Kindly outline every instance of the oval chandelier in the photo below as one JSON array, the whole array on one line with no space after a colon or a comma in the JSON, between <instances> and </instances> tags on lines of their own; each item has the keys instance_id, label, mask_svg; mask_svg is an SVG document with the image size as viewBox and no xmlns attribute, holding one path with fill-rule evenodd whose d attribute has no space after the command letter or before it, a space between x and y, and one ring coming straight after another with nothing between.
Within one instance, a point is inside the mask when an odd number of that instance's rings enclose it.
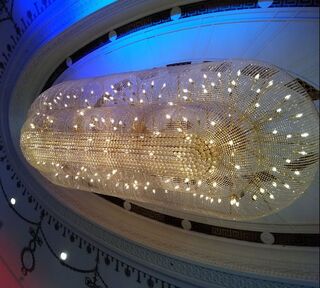
<instances>
[{"instance_id":1,"label":"oval chandelier","mask_svg":"<svg viewBox=\"0 0 320 288\"><path fill-rule=\"evenodd\" d=\"M264 216L287 206L308 188L318 167L319 136L318 113L304 88L290 75L274 66L252 61L221 61L162 68L61 83L42 93L33 103L21 133L21 147L26 160L49 180L57 185L115 196L132 201L141 202L179 211L228 219L242 220Z\"/></svg>"}]
</instances>

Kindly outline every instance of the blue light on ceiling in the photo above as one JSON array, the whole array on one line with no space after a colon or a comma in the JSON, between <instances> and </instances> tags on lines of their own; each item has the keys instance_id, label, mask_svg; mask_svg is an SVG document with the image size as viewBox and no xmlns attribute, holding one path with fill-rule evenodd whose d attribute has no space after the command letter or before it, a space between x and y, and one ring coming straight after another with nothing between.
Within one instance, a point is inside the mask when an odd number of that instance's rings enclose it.
<instances>
[{"instance_id":1,"label":"blue light on ceiling","mask_svg":"<svg viewBox=\"0 0 320 288\"><path fill-rule=\"evenodd\" d=\"M38 21L42 22L46 30L47 37L47 41L53 38L74 24L80 21L91 14L117 1L115 0L83 1L65 0L66 1L52 0L39 0L34 2L22 0L15 0L13 8L11 12L18 26L20 26L22 30L32 30L34 22L35 23L34 27L41 25ZM59 1L66 8L62 10L54 7L59 4ZM55 22L49 22L50 18L58 20ZM57 13L57 11L63 11L63 13Z\"/></svg>"}]
</instances>

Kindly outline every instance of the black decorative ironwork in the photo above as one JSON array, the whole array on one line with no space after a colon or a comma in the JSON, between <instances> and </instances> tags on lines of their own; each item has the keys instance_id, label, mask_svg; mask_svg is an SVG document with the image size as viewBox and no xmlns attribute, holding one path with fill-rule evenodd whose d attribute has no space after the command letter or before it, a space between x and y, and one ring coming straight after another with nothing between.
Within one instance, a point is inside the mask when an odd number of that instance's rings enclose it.
<instances>
[{"instance_id":1,"label":"black decorative ironwork","mask_svg":"<svg viewBox=\"0 0 320 288\"><path fill-rule=\"evenodd\" d=\"M31 227L30 226L29 233L31 234L32 238L29 242L27 246L23 248L20 255L21 263L22 265L21 270L24 276L31 272L35 269L35 258L34 254L36 250L37 246L42 246L42 240L39 236L39 232L41 227L41 221L37 224L35 229ZM27 258L31 258L31 263L27 263Z\"/></svg>"},{"instance_id":2,"label":"black decorative ironwork","mask_svg":"<svg viewBox=\"0 0 320 288\"><path fill-rule=\"evenodd\" d=\"M9 0L0 0L0 23L8 20L15 24L12 13L13 10L14 0L11 1L11 4Z\"/></svg>"},{"instance_id":3,"label":"black decorative ironwork","mask_svg":"<svg viewBox=\"0 0 320 288\"><path fill-rule=\"evenodd\" d=\"M107 288L109 287L104 281L99 272L99 264L100 252L101 251L97 250L96 259L96 264L92 278L91 278L87 276L85 279L85 284L90 288L103 288L103 287ZM100 281L103 286L102 286L98 284Z\"/></svg>"}]
</instances>

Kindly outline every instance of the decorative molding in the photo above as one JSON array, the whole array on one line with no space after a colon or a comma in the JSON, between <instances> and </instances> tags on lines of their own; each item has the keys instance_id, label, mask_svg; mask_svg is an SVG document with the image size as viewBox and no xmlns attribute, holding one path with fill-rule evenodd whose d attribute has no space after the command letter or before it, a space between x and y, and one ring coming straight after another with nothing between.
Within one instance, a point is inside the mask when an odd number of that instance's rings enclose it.
<instances>
[{"instance_id":1,"label":"decorative molding","mask_svg":"<svg viewBox=\"0 0 320 288\"><path fill-rule=\"evenodd\" d=\"M14 4L15 0L0 0L0 12L5 16L0 19L0 25L8 21L10 22L13 29L9 38L5 40L7 41L5 50L2 50L0 54L2 56L0 59L0 81L8 65L9 61L13 54L15 49L23 35L36 19L48 9L56 0L37 0L33 2L33 7L26 10L24 15L19 15L20 19L16 19L18 15L15 15L15 8Z\"/></svg>"},{"instance_id":2,"label":"decorative molding","mask_svg":"<svg viewBox=\"0 0 320 288\"><path fill-rule=\"evenodd\" d=\"M113 256L97 247L96 244L83 238L77 231L74 231L60 221L53 215L40 205L38 201L28 192L17 176L13 174L12 180L16 182L16 187L23 191L22 196L26 197L31 209L38 211L40 217L36 222L21 214L10 201L0 177L0 189L8 206L12 209L17 216L29 226L29 232L31 238L26 246L22 248L20 256L22 274L26 276L34 271L36 267L36 250L44 246L49 250L54 258L63 266L76 272L86 275L84 279L86 286L93 288L107 288L109 287L101 274L102 266L102 261L107 267L113 262L115 271L122 271L126 277L135 276L137 282L143 284L142 279L146 279L147 285L152 288L154 283L160 283L161 287L178 288L177 286L139 269L138 268L126 263L119 258ZM64 237L68 237L70 241L81 248L85 248L88 254L93 254L95 261L94 267L87 269L80 268L71 265L59 259L58 253L55 251L46 235L43 225L52 225L56 231ZM12 172L8 165L7 170Z\"/></svg>"},{"instance_id":3,"label":"decorative molding","mask_svg":"<svg viewBox=\"0 0 320 288\"><path fill-rule=\"evenodd\" d=\"M254 9L258 9L261 7L257 5L257 0L248 0L236 1L232 0L214 1L207 0L179 6L181 13L181 18L185 18L213 13L230 11L235 10ZM177 20L172 18L171 15L172 10L168 9L144 17L119 27L110 32L115 33L117 39L119 39L135 32L161 24ZM74 63L81 60L85 56L104 45L107 45L111 42L109 32L108 32L91 41L91 42L82 47L71 55L70 56ZM289 7L318 7L320 4L319 0L291 1L280 0L274 1L270 8ZM42 90L43 91L51 87L55 80L67 69L66 65L62 62L49 77ZM303 84L305 86L309 85L308 91L313 91L312 88L317 91L314 87L299 79Z\"/></svg>"},{"instance_id":4,"label":"decorative molding","mask_svg":"<svg viewBox=\"0 0 320 288\"><path fill-rule=\"evenodd\" d=\"M195 221L190 222L191 227L188 230L209 235L251 242L262 243L266 243L261 237L261 235L266 232L260 231L253 231L238 229L207 224ZM127 209L139 215L176 227L181 228L181 221L186 221L181 218L172 216L149 209L126 201L115 197L98 194L96 195L120 207L124 206L127 207L130 203L130 209ZM280 245L305 246L316 247L320 245L320 235L315 233L272 233L275 238L272 244Z\"/></svg>"},{"instance_id":5,"label":"decorative molding","mask_svg":"<svg viewBox=\"0 0 320 288\"><path fill-rule=\"evenodd\" d=\"M0 11L3 11L4 17L0 18L0 22L10 21L14 29L6 45L6 50L2 50L0 61L0 82L11 56L22 36L33 22L57 0L37 0L33 3L33 7L26 11L24 16L20 17L19 21L16 20L14 14L14 0L0 0ZM252 9L261 7L257 4L257 0L247 0L237 1L233 0L213 1L208 0L179 6L181 10L181 18L185 18L204 14L243 9ZM118 38L122 37L145 28L167 22L172 21L169 9L150 15L146 16L130 23L114 29ZM108 32L83 47L78 51L70 55L74 63L88 53L102 45L107 44L109 40ZM319 7L320 4L319 0L275 0L269 8L290 7ZM54 77L48 80L43 90L49 88L53 82L67 67L63 62L55 70L60 73L53 73ZM79 59L79 54L81 55Z\"/></svg>"}]
</instances>

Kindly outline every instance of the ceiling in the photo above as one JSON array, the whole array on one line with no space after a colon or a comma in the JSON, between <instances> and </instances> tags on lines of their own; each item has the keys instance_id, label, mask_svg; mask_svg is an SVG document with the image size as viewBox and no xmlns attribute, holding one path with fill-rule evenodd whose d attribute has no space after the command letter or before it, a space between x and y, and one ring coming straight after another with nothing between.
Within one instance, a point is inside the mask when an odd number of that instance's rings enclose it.
<instances>
[{"instance_id":1,"label":"ceiling","mask_svg":"<svg viewBox=\"0 0 320 288\"><path fill-rule=\"evenodd\" d=\"M116 28L140 18L190 1L150 1L117 1L107 6L107 0L100 6L89 5L86 1L62 1L56 0L31 3L23 6L24 1L15 1L10 19L0 23L1 34L6 40L0 46L3 52L0 66L1 104L0 178L3 190L1 198L0 256L5 260L1 267L6 281L16 282L16 287L80 287L93 275L78 273L57 261L51 252L66 250L70 256L66 263L73 266L80 262L82 268L98 263L89 246L112 257L112 269L106 269L100 262L102 279L108 279L109 287L154 287L170 283L179 287L234 287L236 283L241 283L242 287L292 287L296 285L315 286L318 280L318 248L259 244L205 235L170 226L135 214L89 193L60 189L49 183L27 165L23 159L19 147L20 129L32 101L40 92L51 74L75 52L94 39ZM234 9L185 18L150 27L128 35L92 51L76 63L69 63L69 67L57 78L56 83L66 80L150 68L185 61L197 62L218 59L243 58L261 60L278 66L319 89L319 41L318 9L310 7L283 7L276 8ZM319 213L319 182L315 180L308 192L291 206L274 215L249 223L216 220L166 211L183 219L193 220L214 225L270 233L318 233ZM51 245L36 246L36 268L25 275L21 273L21 257L23 249L34 236L29 230L32 225L20 218L10 204L10 197L15 197L18 203L13 207L28 219L40 220L42 210L47 212L43 229ZM14 23L21 27L20 35L16 30ZM78 236L77 241L71 241L73 234ZM137 281L140 272L143 280Z\"/></svg>"}]
</instances>

